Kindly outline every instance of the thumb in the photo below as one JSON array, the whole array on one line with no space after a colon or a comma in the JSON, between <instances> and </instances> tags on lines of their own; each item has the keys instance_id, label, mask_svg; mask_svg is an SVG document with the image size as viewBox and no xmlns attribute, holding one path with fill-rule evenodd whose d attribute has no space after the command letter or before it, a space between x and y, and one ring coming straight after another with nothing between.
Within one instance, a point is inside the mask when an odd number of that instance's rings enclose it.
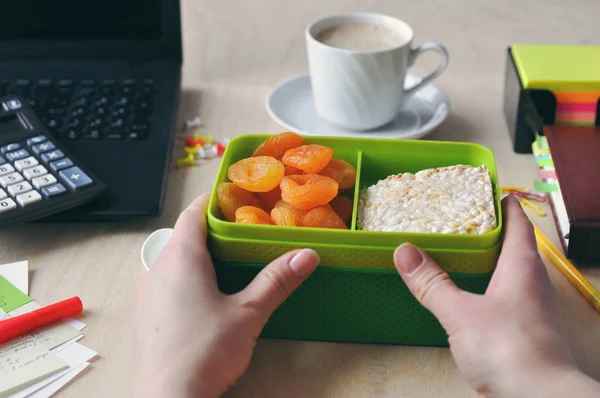
<instances>
[{"instance_id":1,"label":"thumb","mask_svg":"<svg viewBox=\"0 0 600 398\"><path fill-rule=\"evenodd\" d=\"M422 250L408 243L404 243L397 248L394 254L394 262L397 270L411 292L419 302L435 316L444 328L448 329L452 319L456 319L462 310L461 302L470 294L458 288L443 269Z\"/></svg>"},{"instance_id":2,"label":"thumb","mask_svg":"<svg viewBox=\"0 0 600 398\"><path fill-rule=\"evenodd\" d=\"M239 298L246 306L250 306L257 310L266 316L265 323L272 314L301 284L315 269L319 262L319 256L313 249L303 249L286 253L266 266L245 289L238 294Z\"/></svg>"}]
</instances>

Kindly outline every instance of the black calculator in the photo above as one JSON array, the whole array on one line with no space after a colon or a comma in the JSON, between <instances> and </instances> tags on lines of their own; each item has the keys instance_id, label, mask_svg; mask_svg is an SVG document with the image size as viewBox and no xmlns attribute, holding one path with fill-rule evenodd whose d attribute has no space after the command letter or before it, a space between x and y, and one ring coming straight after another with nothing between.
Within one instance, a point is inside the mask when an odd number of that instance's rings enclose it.
<instances>
[{"instance_id":1,"label":"black calculator","mask_svg":"<svg viewBox=\"0 0 600 398\"><path fill-rule=\"evenodd\" d=\"M18 96L0 97L0 230L10 226L36 220L70 209L98 198L106 191L106 185L77 159L45 129L24 99Z\"/></svg>"}]
</instances>

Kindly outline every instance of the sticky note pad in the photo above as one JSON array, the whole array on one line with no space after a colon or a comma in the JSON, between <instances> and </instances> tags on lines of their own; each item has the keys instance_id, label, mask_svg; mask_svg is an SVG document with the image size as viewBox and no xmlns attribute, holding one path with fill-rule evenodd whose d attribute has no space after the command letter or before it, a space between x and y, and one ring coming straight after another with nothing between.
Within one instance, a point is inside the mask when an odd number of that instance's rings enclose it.
<instances>
[{"instance_id":1,"label":"sticky note pad","mask_svg":"<svg viewBox=\"0 0 600 398\"><path fill-rule=\"evenodd\" d=\"M0 307L3 311L7 313L24 305L32 301L32 299L10 283L4 278L0 276Z\"/></svg>"},{"instance_id":2,"label":"sticky note pad","mask_svg":"<svg viewBox=\"0 0 600 398\"><path fill-rule=\"evenodd\" d=\"M534 180L534 190L538 192L543 192L545 193L558 191L558 185L554 183L551 183L543 182L539 180Z\"/></svg>"},{"instance_id":3,"label":"sticky note pad","mask_svg":"<svg viewBox=\"0 0 600 398\"><path fill-rule=\"evenodd\" d=\"M529 44L516 44L511 47L511 52L519 75L524 88L529 89L545 89L555 92L568 92L581 93L585 92L600 93L600 46L586 45L551 45Z\"/></svg>"}]
</instances>

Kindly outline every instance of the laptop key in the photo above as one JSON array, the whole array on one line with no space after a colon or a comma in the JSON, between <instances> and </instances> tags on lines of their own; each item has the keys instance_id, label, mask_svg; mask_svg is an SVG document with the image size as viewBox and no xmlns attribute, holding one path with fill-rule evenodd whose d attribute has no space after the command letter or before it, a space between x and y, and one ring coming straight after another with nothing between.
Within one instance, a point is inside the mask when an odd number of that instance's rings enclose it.
<instances>
[{"instance_id":1,"label":"laptop key","mask_svg":"<svg viewBox=\"0 0 600 398\"><path fill-rule=\"evenodd\" d=\"M110 140L120 140L124 138L124 134L121 132L112 132L108 134L107 137Z\"/></svg>"},{"instance_id":2,"label":"laptop key","mask_svg":"<svg viewBox=\"0 0 600 398\"><path fill-rule=\"evenodd\" d=\"M61 124L60 122L54 119L50 119L46 124L46 127L52 132L54 132L60 128Z\"/></svg>"},{"instance_id":3,"label":"laptop key","mask_svg":"<svg viewBox=\"0 0 600 398\"><path fill-rule=\"evenodd\" d=\"M41 78L43 79L38 79L36 83L35 83L38 89L42 88L40 87L51 86L52 82L52 80L47 78Z\"/></svg>"},{"instance_id":4,"label":"laptop key","mask_svg":"<svg viewBox=\"0 0 600 398\"><path fill-rule=\"evenodd\" d=\"M80 135L78 131L76 130L69 130L65 133L65 137L69 140L75 140L80 138Z\"/></svg>"},{"instance_id":5,"label":"laptop key","mask_svg":"<svg viewBox=\"0 0 600 398\"><path fill-rule=\"evenodd\" d=\"M123 119L119 118L115 119L113 119L110 124L110 127L115 128L121 127L125 124L124 123Z\"/></svg>"},{"instance_id":6,"label":"laptop key","mask_svg":"<svg viewBox=\"0 0 600 398\"><path fill-rule=\"evenodd\" d=\"M91 95L94 94L95 90L93 86L89 86L91 87L81 87L77 93L78 96L86 97Z\"/></svg>"},{"instance_id":7,"label":"laptop key","mask_svg":"<svg viewBox=\"0 0 600 398\"><path fill-rule=\"evenodd\" d=\"M92 79L85 79L81 81L81 85L84 86L94 86L96 85L96 81Z\"/></svg>"},{"instance_id":8,"label":"laptop key","mask_svg":"<svg viewBox=\"0 0 600 398\"><path fill-rule=\"evenodd\" d=\"M93 129L86 133L85 134L85 138L88 139L93 140L97 140L101 138L101 134L99 130L97 129Z\"/></svg>"},{"instance_id":9,"label":"laptop key","mask_svg":"<svg viewBox=\"0 0 600 398\"><path fill-rule=\"evenodd\" d=\"M22 87L27 87L31 85L31 81L28 79L17 79L15 82L15 86Z\"/></svg>"},{"instance_id":10,"label":"laptop key","mask_svg":"<svg viewBox=\"0 0 600 398\"><path fill-rule=\"evenodd\" d=\"M74 81L70 79L62 79L58 81L57 85L60 86L64 87L67 86L72 86L74 85Z\"/></svg>"}]
</instances>

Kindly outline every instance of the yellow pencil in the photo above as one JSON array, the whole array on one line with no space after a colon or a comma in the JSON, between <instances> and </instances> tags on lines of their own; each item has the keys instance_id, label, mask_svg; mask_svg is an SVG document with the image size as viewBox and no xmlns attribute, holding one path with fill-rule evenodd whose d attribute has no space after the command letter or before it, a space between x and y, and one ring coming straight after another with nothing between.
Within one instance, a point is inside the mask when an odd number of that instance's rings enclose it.
<instances>
[{"instance_id":1,"label":"yellow pencil","mask_svg":"<svg viewBox=\"0 0 600 398\"><path fill-rule=\"evenodd\" d=\"M600 293L575 267L552 243L534 224L534 229L539 250L555 265L558 270L562 272L565 276L577 289L592 306L600 313Z\"/></svg>"}]
</instances>

